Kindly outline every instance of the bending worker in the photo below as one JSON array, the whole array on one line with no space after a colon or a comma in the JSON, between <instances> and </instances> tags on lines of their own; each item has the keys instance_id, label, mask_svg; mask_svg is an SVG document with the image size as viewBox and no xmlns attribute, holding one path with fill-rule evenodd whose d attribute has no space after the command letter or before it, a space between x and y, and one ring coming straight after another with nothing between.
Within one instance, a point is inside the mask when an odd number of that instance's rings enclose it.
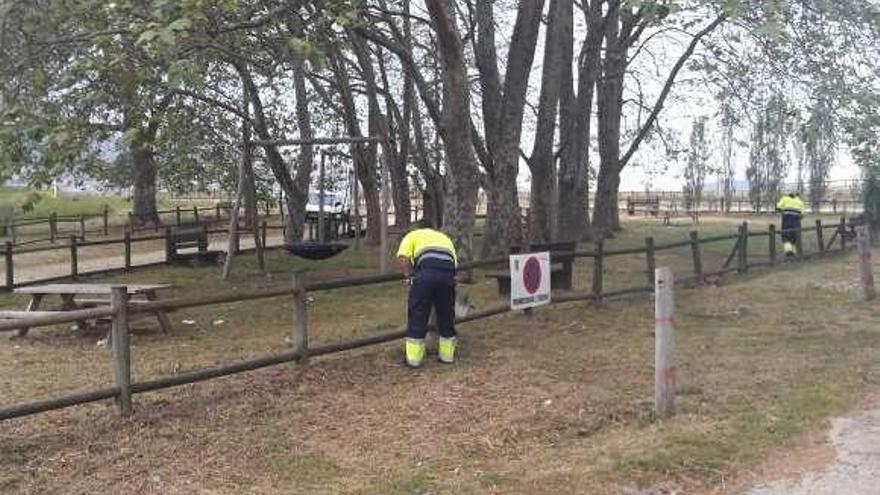
<instances>
[{"instance_id":1,"label":"bending worker","mask_svg":"<svg viewBox=\"0 0 880 495\"><path fill-rule=\"evenodd\" d=\"M423 227L410 231L401 241L397 254L403 273L409 285L408 322L405 343L406 363L411 367L421 367L426 351L425 340L428 322L432 307L436 310L437 329L439 334L438 351L438 359L444 363L453 363L456 345L456 331L454 326L455 276L457 260L455 248L451 239L441 232L432 228L426 221L421 221Z\"/></svg>"},{"instance_id":2,"label":"bending worker","mask_svg":"<svg viewBox=\"0 0 880 495\"><path fill-rule=\"evenodd\" d=\"M784 250L786 257L791 257L796 255L796 248L801 226L801 220L804 209L804 203L797 193L791 193L782 197L777 204L777 210L782 213L782 237Z\"/></svg>"}]
</instances>

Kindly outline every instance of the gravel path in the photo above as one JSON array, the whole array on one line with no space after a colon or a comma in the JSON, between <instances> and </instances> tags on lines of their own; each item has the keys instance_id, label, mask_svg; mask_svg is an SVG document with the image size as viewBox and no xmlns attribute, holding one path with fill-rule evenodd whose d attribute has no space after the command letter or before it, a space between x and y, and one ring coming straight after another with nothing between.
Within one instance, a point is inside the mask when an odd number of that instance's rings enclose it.
<instances>
[{"instance_id":1,"label":"gravel path","mask_svg":"<svg viewBox=\"0 0 880 495\"><path fill-rule=\"evenodd\" d=\"M806 473L800 480L779 481L757 487L742 494L745 495L880 495L880 409L874 409L852 417L833 419L830 433L831 441L837 452L836 460L823 470Z\"/></svg>"}]
</instances>

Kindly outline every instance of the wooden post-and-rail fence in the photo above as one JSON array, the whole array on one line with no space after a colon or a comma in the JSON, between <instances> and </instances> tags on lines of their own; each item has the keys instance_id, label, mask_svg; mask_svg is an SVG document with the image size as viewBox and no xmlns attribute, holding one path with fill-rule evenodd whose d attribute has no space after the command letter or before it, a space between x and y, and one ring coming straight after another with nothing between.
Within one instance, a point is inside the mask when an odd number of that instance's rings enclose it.
<instances>
[{"instance_id":1,"label":"wooden post-and-rail fence","mask_svg":"<svg viewBox=\"0 0 880 495\"><path fill-rule=\"evenodd\" d=\"M164 232L158 235L150 235L134 237L130 231L126 231L121 238L85 241L73 233L68 238L67 243L35 247L16 247L10 240L1 245L3 252L3 263L5 267L5 283L0 286L0 291L10 291L17 287L77 278L83 276L103 275L127 271L137 268L143 268L154 267L167 261L138 263L133 263L133 244L162 240L167 240L168 233ZM15 270L15 256L47 252L62 250L68 251L69 269L67 273L38 279L20 280L21 270ZM123 251L123 265L85 272L80 269L81 248L94 247L98 246L121 246ZM265 243L269 230L281 230L282 226L270 226L263 221L261 234L267 249L281 249L284 243L267 247ZM206 229L207 234L225 234L229 232L225 229ZM250 251L256 248L246 248L238 251Z\"/></svg>"},{"instance_id":2,"label":"wooden post-and-rail fence","mask_svg":"<svg viewBox=\"0 0 880 495\"><path fill-rule=\"evenodd\" d=\"M71 215L60 215L55 212L50 212L46 217L24 217L7 219L0 222L0 237L5 233L14 246L45 242L54 243L70 234L75 234L84 242L89 234L101 235L105 237L109 236L111 228L115 225L111 222L111 214L109 205L104 204L100 213ZM212 206L195 206L184 208L179 206L165 210L160 210L156 212L160 219L165 216L173 215L173 219L170 223L178 226L191 221L196 223L218 221L222 219L221 210L229 211L230 206L225 203L217 203ZM29 229L32 238L22 240L22 228L38 226L45 225L45 234L35 233L33 228ZM132 212L125 215L125 222L117 225L133 230L134 226ZM265 207L266 217L271 216L271 208L267 202ZM73 224L74 228L64 231L60 228L65 224ZM98 225L90 229L86 224L94 219ZM158 225L148 228L158 232Z\"/></svg>"},{"instance_id":3,"label":"wooden post-and-rail fence","mask_svg":"<svg viewBox=\"0 0 880 495\"><path fill-rule=\"evenodd\" d=\"M297 273L289 286L196 297L160 300L130 306L125 286L114 288L110 307L86 309L38 315L16 320L0 320L0 332L26 327L48 326L94 318L110 317L114 321L111 333L113 350L114 384L107 387L43 401L0 408L0 420L8 419L95 401L115 399L123 416L132 413L131 397L136 394L197 382L283 363L300 361L310 356L319 356L400 339L406 334L403 328L380 334L312 347L309 342L308 293L392 282L402 280L401 274L374 275L312 282L305 273ZM275 354L186 372L135 383L131 382L128 322L131 315L269 298L273 297L293 297L294 322L291 336L292 348ZM608 249L600 243L593 251L576 251L572 253L558 253L593 259L594 280L590 291L584 292L563 292L554 294L552 304L584 301L596 304L611 298L631 294L657 292L655 314L657 383L655 387L657 415L661 418L674 412L674 364L672 360L674 316L672 310L672 274L667 268L656 268L655 252L689 247L693 257L695 275L710 276L705 271L699 247L703 244L735 240L735 247L728 260L736 255L747 263L749 258L744 255L748 231L747 226L740 226L740 234L709 237L690 235L688 240L657 245L652 238L646 238L644 248ZM616 256L644 254L648 271L647 279L655 284L608 291L604 289L605 262ZM460 324L509 312L509 305L505 303L470 313L466 317L456 319ZM481 268L493 268L508 262L506 256L462 264L463 271ZM862 253L866 252L868 234L864 233L860 238ZM860 263L870 266L870 259L860 256ZM11 275L12 263L8 262L7 283ZM754 232L752 236L771 235L773 228L768 233ZM840 235L842 252L846 233ZM7 242L7 261L12 250ZM74 253L77 245L73 240L70 248ZM717 275L731 270L722 269ZM863 280L870 279L864 273Z\"/></svg>"}]
</instances>

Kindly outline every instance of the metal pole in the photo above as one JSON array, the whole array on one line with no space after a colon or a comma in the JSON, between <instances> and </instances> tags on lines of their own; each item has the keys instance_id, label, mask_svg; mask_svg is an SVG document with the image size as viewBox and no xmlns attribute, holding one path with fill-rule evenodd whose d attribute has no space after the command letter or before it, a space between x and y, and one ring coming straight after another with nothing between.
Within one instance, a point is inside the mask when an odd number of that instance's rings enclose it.
<instances>
[{"instance_id":1,"label":"metal pole","mask_svg":"<svg viewBox=\"0 0 880 495\"><path fill-rule=\"evenodd\" d=\"M356 251L360 249L361 219L359 209L359 179L356 160L358 159L356 157L353 166L353 179L354 192L353 197L354 203L353 207L354 209L355 229L354 227L355 232L354 245Z\"/></svg>"},{"instance_id":2,"label":"metal pole","mask_svg":"<svg viewBox=\"0 0 880 495\"><path fill-rule=\"evenodd\" d=\"M319 202L318 225L319 232L318 233L318 240L320 244L326 242L325 229L324 207L325 199L325 164L326 152L322 150L321 155L319 171Z\"/></svg>"},{"instance_id":3,"label":"metal pole","mask_svg":"<svg viewBox=\"0 0 880 495\"><path fill-rule=\"evenodd\" d=\"M304 359L309 355L308 334L308 322L307 293L305 288L307 273L295 273L293 278L294 300L295 322L293 330L292 341L293 347L299 359Z\"/></svg>"},{"instance_id":4,"label":"metal pole","mask_svg":"<svg viewBox=\"0 0 880 495\"><path fill-rule=\"evenodd\" d=\"M860 225L856 227L857 239L857 243L861 280L865 301L872 301L876 296L875 285L872 265L870 232L867 225Z\"/></svg>"},{"instance_id":5,"label":"metal pole","mask_svg":"<svg viewBox=\"0 0 880 495\"><path fill-rule=\"evenodd\" d=\"M14 287L14 276L13 253L13 245L11 241L7 241L5 244L5 260L6 270L5 274L6 280L6 288L8 291L12 291Z\"/></svg>"},{"instance_id":6,"label":"metal pole","mask_svg":"<svg viewBox=\"0 0 880 495\"><path fill-rule=\"evenodd\" d=\"M382 161L382 192L380 228L381 228L380 237L380 250L379 257L380 273L385 274L388 270L388 222L389 198L390 175L384 155Z\"/></svg>"}]
</instances>

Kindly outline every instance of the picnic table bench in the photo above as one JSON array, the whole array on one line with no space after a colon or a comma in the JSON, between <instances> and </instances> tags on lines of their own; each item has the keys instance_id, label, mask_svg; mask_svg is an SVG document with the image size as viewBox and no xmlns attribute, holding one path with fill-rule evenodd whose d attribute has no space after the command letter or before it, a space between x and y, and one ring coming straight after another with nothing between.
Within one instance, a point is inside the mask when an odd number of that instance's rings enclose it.
<instances>
[{"instance_id":1,"label":"picnic table bench","mask_svg":"<svg viewBox=\"0 0 880 495\"><path fill-rule=\"evenodd\" d=\"M207 226L202 224L195 224L177 227L169 227L166 234L166 262L170 264L190 263L194 261L215 264L219 258L221 251L208 251L209 242ZM183 249L195 249L195 252L181 253Z\"/></svg>"},{"instance_id":2,"label":"picnic table bench","mask_svg":"<svg viewBox=\"0 0 880 495\"><path fill-rule=\"evenodd\" d=\"M689 218L694 224L699 223L699 213L695 210L690 209L688 210L681 210L677 209L671 209L664 210L663 219L663 224L667 226L672 226L672 219L680 217L683 218Z\"/></svg>"},{"instance_id":3,"label":"picnic table bench","mask_svg":"<svg viewBox=\"0 0 880 495\"><path fill-rule=\"evenodd\" d=\"M0 319L13 320L26 318L30 316L50 315L62 311L69 311L86 308L106 306L110 306L110 297L114 284L62 283L16 288L15 292L21 294L29 294L31 298L25 310L0 310ZM157 291L171 287L167 284L136 284L126 286L130 297L129 304L134 306L158 299ZM165 311L156 311L151 313L156 317L163 332L167 334L171 329L171 323ZM52 296L58 296L62 302L59 310L41 310L44 299ZM23 326L17 330L19 338L27 335L29 328ZM88 327L88 321L79 321L76 327L81 330Z\"/></svg>"},{"instance_id":4,"label":"picnic table bench","mask_svg":"<svg viewBox=\"0 0 880 495\"><path fill-rule=\"evenodd\" d=\"M647 214L656 217L659 213L660 205L660 201L659 197L655 197L651 198L628 198L626 205L628 216L634 216L638 207L646 207L643 211Z\"/></svg>"},{"instance_id":5,"label":"picnic table bench","mask_svg":"<svg viewBox=\"0 0 880 495\"><path fill-rule=\"evenodd\" d=\"M536 243L526 246L511 246L510 254L519 254L525 252L550 252L551 290L568 290L572 289L574 253L576 241L564 242ZM486 274L486 278L494 278L497 282L499 294L503 296L509 296L511 288L510 270L498 270Z\"/></svg>"}]
</instances>

